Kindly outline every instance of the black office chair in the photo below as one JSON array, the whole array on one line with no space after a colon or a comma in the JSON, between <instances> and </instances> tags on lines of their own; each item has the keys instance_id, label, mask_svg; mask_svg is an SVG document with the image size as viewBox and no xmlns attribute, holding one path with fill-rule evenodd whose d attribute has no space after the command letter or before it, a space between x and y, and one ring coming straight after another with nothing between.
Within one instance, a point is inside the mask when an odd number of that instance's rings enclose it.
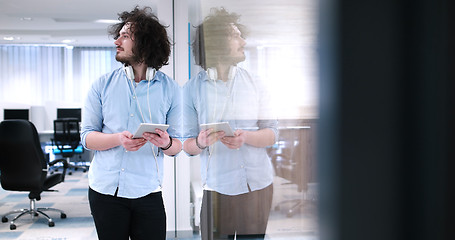
<instances>
[{"instance_id":1,"label":"black office chair","mask_svg":"<svg viewBox=\"0 0 455 240\"><path fill-rule=\"evenodd\" d=\"M71 163L71 159L75 154L76 149L80 146L80 135L79 120L76 118L61 118L54 120L54 136L52 140L54 146L56 146L59 151L59 155L60 155L67 160L68 168L68 174L71 175L72 173L69 169L75 169L73 170L82 169L85 173L88 167L84 165L79 165ZM53 168L51 172L55 171L59 168Z\"/></svg>"},{"instance_id":2,"label":"black office chair","mask_svg":"<svg viewBox=\"0 0 455 240\"><path fill-rule=\"evenodd\" d=\"M2 215L2 222L8 222L7 216L14 213L20 213L10 223L10 230L16 229L15 221L22 216L27 215L34 217L41 215L47 218L49 227L53 227L55 225L53 220L43 211L55 211L59 212L61 218L66 218L66 214L61 210L53 208L37 208L35 202L41 199L40 194L44 191L53 191L50 188L64 181L66 169L64 166L62 173L47 176L48 165L54 165L61 162L65 167L67 162L63 159L58 159L48 163L41 147L38 134L34 125L30 122L26 120L5 120L0 123L0 181L3 189L11 191L25 191L29 192L30 208L26 209L15 210Z\"/></svg>"}]
</instances>

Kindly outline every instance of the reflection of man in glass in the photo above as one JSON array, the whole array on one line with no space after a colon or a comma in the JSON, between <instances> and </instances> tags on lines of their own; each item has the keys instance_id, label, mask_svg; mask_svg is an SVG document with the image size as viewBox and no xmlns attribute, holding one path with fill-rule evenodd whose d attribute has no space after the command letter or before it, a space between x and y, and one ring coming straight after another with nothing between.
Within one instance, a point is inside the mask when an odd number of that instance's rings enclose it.
<instances>
[{"instance_id":1,"label":"reflection of man in glass","mask_svg":"<svg viewBox=\"0 0 455 240\"><path fill-rule=\"evenodd\" d=\"M277 122L270 113L269 98L262 83L253 77L245 70L236 65L245 60L244 47L246 43L242 35L244 28L238 23L239 15L228 13L225 9L215 10L197 27L193 47L196 63L205 70L200 72L184 86L184 131L187 139L184 143L184 149L189 155L201 155L201 173L204 190L201 218L202 239L206 239L208 231L216 231L216 235L254 235L259 238L264 236L270 211L273 192L272 182L273 178L272 166L265 148L273 144L277 138ZM235 132L235 136L227 136L221 131L216 132L212 129L200 130L200 123L228 122ZM215 225L211 226L211 218Z\"/></svg>"}]
</instances>

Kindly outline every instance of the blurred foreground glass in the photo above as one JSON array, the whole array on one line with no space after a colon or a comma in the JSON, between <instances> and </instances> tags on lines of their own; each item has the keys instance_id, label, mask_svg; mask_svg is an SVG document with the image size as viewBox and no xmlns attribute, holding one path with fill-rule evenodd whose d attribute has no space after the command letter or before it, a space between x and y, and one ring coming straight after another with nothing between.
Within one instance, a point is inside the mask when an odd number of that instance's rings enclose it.
<instances>
[{"instance_id":1,"label":"blurred foreground glass","mask_svg":"<svg viewBox=\"0 0 455 240\"><path fill-rule=\"evenodd\" d=\"M189 7L190 61L190 79L214 79L213 84L205 83L191 104L195 106L196 123L228 121L234 130L257 131L263 128L272 129L275 134L275 142L264 147L255 147L246 143L236 151L219 141L208 147L206 153L191 158L192 199L194 206L194 229L201 229L201 225L205 226L201 232L203 239L231 238L242 235L250 239L318 239L317 212L318 184L316 173L317 158L315 152L318 98L317 53L316 45L317 31L317 4L316 0L252 1L202 0L191 2ZM237 59L229 58L234 52L223 51L223 46L233 41L213 40L213 34L197 32L197 27L208 16L214 13L215 9L224 9L230 14L236 14L240 17L237 25L233 24L234 33L238 29L245 44L239 43L239 51L243 52L244 58ZM209 68L219 69L220 61L226 65L228 61L236 70L232 76L226 73L227 79L214 75ZM205 54L203 60L192 54L199 44L192 44L198 33L204 47L196 50ZM250 199L247 206L240 206L245 203L243 199L258 191L266 191L256 196L256 200ZM214 195L208 194L203 198L203 189L219 193ZM265 226L265 232L250 229L258 229ZM220 51L214 54L209 48ZM277 125L273 125L273 120L277 120ZM200 129L195 129L196 136ZM268 194L273 197L268 200Z\"/></svg>"}]
</instances>

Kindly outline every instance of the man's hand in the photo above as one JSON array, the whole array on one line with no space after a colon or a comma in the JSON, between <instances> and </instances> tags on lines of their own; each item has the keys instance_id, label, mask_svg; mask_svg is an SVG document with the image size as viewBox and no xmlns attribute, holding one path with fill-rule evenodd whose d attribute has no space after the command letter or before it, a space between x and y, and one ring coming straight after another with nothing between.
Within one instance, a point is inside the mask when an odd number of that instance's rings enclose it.
<instances>
[{"instance_id":1,"label":"man's hand","mask_svg":"<svg viewBox=\"0 0 455 240\"><path fill-rule=\"evenodd\" d=\"M140 149L147 141L147 140L142 138L134 139L132 138L133 136L134 135L127 131L122 131L119 136L121 144L127 151L136 151Z\"/></svg>"},{"instance_id":2,"label":"man's hand","mask_svg":"<svg viewBox=\"0 0 455 240\"><path fill-rule=\"evenodd\" d=\"M247 135L247 131L246 131L239 129L234 132L234 136L232 137L224 136L226 137L221 138L221 142L230 149L238 149L245 143Z\"/></svg>"},{"instance_id":3,"label":"man's hand","mask_svg":"<svg viewBox=\"0 0 455 240\"><path fill-rule=\"evenodd\" d=\"M157 128L155 129L156 133L151 133L147 132L143 133L143 136L146 141L149 141L156 146L161 148L165 148L168 146L169 146L171 139L170 141L169 134L165 131L161 131L163 130Z\"/></svg>"},{"instance_id":4,"label":"man's hand","mask_svg":"<svg viewBox=\"0 0 455 240\"><path fill-rule=\"evenodd\" d=\"M197 147L202 148L204 148L213 144L217 141L221 139L225 135L224 131L220 131L216 132L215 133L213 129L209 129L205 130L202 130L197 137L197 143L200 145Z\"/></svg>"}]
</instances>

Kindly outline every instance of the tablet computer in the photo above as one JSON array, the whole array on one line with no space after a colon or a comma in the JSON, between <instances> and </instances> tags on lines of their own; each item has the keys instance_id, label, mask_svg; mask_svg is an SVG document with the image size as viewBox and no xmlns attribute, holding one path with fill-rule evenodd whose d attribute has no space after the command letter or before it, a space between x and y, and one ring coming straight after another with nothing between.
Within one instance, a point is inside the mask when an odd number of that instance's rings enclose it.
<instances>
[{"instance_id":1,"label":"tablet computer","mask_svg":"<svg viewBox=\"0 0 455 240\"><path fill-rule=\"evenodd\" d=\"M225 132L225 136L234 136L234 132L230 126L228 122L220 122L216 123L211 123L201 124L200 127L201 130L204 130L212 128L215 132L219 131L223 131Z\"/></svg>"},{"instance_id":2,"label":"tablet computer","mask_svg":"<svg viewBox=\"0 0 455 240\"><path fill-rule=\"evenodd\" d=\"M142 134L145 132L156 133L155 130L157 128L162 130L165 131L168 129L169 125L163 124L144 123L141 123L136 132L134 133L133 138L142 138Z\"/></svg>"}]
</instances>

